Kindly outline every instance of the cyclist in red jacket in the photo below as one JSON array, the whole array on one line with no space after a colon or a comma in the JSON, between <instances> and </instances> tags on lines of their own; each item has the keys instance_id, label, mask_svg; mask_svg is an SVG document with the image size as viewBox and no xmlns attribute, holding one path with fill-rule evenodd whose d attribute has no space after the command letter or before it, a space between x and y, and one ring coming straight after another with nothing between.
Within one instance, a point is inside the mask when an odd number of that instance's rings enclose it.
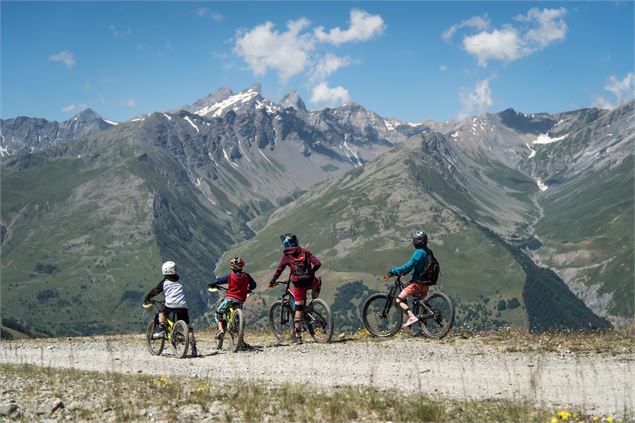
<instances>
[{"instance_id":1,"label":"cyclist in red jacket","mask_svg":"<svg viewBox=\"0 0 635 423\"><path fill-rule=\"evenodd\" d=\"M228 284L228 290L224 299L219 306L215 315L215 320L218 326L218 330L217 339L223 338L224 334L223 326L221 321L224 315L232 304L238 304L238 308L242 308L243 303L246 301L248 292L254 290L257 284L249 274L243 271L245 263L243 257L235 257L230 260L230 267L232 273L217 278L208 286L212 287L223 284Z\"/></svg>"},{"instance_id":2,"label":"cyclist in red jacket","mask_svg":"<svg viewBox=\"0 0 635 423\"><path fill-rule=\"evenodd\" d=\"M302 324L302 314L307 291L311 289L312 298L318 298L321 288L321 279L315 276L315 274L322 264L317 258L307 250L300 246L296 235L290 233L281 235L280 238L284 246L283 255L269 283L268 288L274 288L275 282L288 265L291 273L291 281L295 287L293 293L295 304L294 335L292 342L296 344L302 344L301 332Z\"/></svg>"}]
</instances>

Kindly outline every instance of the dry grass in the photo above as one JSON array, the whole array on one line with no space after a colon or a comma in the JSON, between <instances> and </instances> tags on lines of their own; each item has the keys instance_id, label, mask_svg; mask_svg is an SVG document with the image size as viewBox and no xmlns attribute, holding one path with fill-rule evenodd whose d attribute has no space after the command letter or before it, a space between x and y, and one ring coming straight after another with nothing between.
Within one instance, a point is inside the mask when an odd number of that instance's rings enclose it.
<instances>
[{"instance_id":1,"label":"dry grass","mask_svg":"<svg viewBox=\"0 0 635 423\"><path fill-rule=\"evenodd\" d=\"M213 415L216 421L275 421L310 422L333 421L420 421L453 422L481 421L502 422L512 421L545 422L553 415L552 411L532 407L529 403L498 400L461 401L427 397L419 394L404 396L399 393L358 386L344 386L325 392L300 384L285 384L274 386L240 380L224 381L179 377L155 377L47 368L25 365L3 365L1 377L5 392L20 391L19 402L20 410L11 416L16 420L31 421L37 417L37 405L47 401L41 397L41 387L47 387L52 395L64 402L65 408L54 412L55 417L68 420L129 421L155 419L172 421L188 417L194 421Z\"/></svg>"}]
</instances>

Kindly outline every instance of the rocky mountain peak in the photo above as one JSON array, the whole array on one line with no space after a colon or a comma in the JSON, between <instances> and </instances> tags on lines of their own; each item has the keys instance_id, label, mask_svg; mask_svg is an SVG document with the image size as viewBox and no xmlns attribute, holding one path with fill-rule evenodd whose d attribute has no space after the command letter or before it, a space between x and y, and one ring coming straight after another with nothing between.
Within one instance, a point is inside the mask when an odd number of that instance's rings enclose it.
<instances>
[{"instance_id":1,"label":"rocky mountain peak","mask_svg":"<svg viewBox=\"0 0 635 423\"><path fill-rule=\"evenodd\" d=\"M280 102L280 105L285 108L292 108L296 110L302 111L306 111L306 107L305 104L299 95L295 90L291 90Z\"/></svg>"},{"instance_id":2,"label":"rocky mountain peak","mask_svg":"<svg viewBox=\"0 0 635 423\"><path fill-rule=\"evenodd\" d=\"M84 122L91 122L93 121L102 119L102 117L90 108L86 108L72 118L74 120L78 120Z\"/></svg>"}]
</instances>

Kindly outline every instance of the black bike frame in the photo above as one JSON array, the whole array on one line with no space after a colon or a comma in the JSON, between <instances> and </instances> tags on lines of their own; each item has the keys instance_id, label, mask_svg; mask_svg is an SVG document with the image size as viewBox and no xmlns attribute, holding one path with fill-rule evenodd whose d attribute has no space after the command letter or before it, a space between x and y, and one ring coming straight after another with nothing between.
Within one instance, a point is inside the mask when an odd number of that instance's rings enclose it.
<instances>
[{"instance_id":1,"label":"black bike frame","mask_svg":"<svg viewBox=\"0 0 635 423\"><path fill-rule=\"evenodd\" d=\"M388 300L385 304L381 316L382 318L386 318L390 309L394 305L400 312L404 311L394 301L398 295L406 286L402 280L401 282L401 275L397 275L395 281L389 291L388 296ZM433 314L432 310L426 305L423 298L417 296L413 296L413 302L412 309L413 313L421 319L421 318L425 319L431 317ZM419 316L419 307L424 307L425 315Z\"/></svg>"}]
</instances>

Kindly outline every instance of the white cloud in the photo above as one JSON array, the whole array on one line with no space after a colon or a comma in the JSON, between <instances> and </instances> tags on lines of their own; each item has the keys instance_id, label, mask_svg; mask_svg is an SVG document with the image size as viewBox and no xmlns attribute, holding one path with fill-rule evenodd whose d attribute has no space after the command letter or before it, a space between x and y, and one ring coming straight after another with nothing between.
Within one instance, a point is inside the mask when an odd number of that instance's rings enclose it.
<instances>
[{"instance_id":1,"label":"white cloud","mask_svg":"<svg viewBox=\"0 0 635 423\"><path fill-rule=\"evenodd\" d=\"M613 102L601 96L596 96L594 99L594 106L605 109L612 109L634 99L635 97L635 73L631 72L625 75L623 79L620 79L614 75L609 76L604 88L615 96L615 101Z\"/></svg>"},{"instance_id":2,"label":"white cloud","mask_svg":"<svg viewBox=\"0 0 635 423\"><path fill-rule=\"evenodd\" d=\"M249 31L237 34L235 46L235 52L246 61L253 72L259 76L265 74L268 69L273 69L277 71L281 80L285 81L303 71L309 62L309 52L313 49L315 44L313 38L308 34L300 34L310 23L305 17L297 20L288 22L286 32L279 32L275 30L273 23L269 22L259 25Z\"/></svg>"},{"instance_id":3,"label":"white cloud","mask_svg":"<svg viewBox=\"0 0 635 423\"><path fill-rule=\"evenodd\" d=\"M340 57L330 53L328 53L320 59L314 68L312 72L311 79L315 81L321 81L325 80L329 76L340 68L347 66L353 63L351 59L347 57Z\"/></svg>"},{"instance_id":4,"label":"white cloud","mask_svg":"<svg viewBox=\"0 0 635 423\"><path fill-rule=\"evenodd\" d=\"M135 108L136 106L136 100L133 98L129 98L129 99L122 103L125 107L131 108Z\"/></svg>"},{"instance_id":5,"label":"white cloud","mask_svg":"<svg viewBox=\"0 0 635 423\"><path fill-rule=\"evenodd\" d=\"M462 105L462 109L458 116L461 118L477 113L482 113L493 104L491 87L489 85L490 78L488 78L477 82L471 92L463 88L459 94L459 98Z\"/></svg>"},{"instance_id":6,"label":"white cloud","mask_svg":"<svg viewBox=\"0 0 635 423\"><path fill-rule=\"evenodd\" d=\"M49 61L58 62L62 62L65 66L66 67L70 69L74 67L76 63L76 60L73 54L73 53L66 51L62 51L62 52L52 55L49 57Z\"/></svg>"},{"instance_id":7,"label":"white cloud","mask_svg":"<svg viewBox=\"0 0 635 423\"><path fill-rule=\"evenodd\" d=\"M326 82L322 82L314 87L310 101L315 104L325 104L331 106L347 103L350 101L348 90L340 86L332 88L328 86Z\"/></svg>"},{"instance_id":8,"label":"white cloud","mask_svg":"<svg viewBox=\"0 0 635 423\"><path fill-rule=\"evenodd\" d=\"M543 49L554 42L562 41L565 39L568 28L563 18L566 13L566 8L554 9L545 9L541 10L536 8L531 8L526 16L517 16L515 19L521 22L527 22L537 24L535 28L530 29L525 33L524 38L525 42L533 48Z\"/></svg>"},{"instance_id":9,"label":"white cloud","mask_svg":"<svg viewBox=\"0 0 635 423\"><path fill-rule=\"evenodd\" d=\"M468 19L462 21L458 24L453 25L445 31L443 33L441 38L445 41L449 41L457 30L466 27L473 28L477 30L482 31L488 28L490 24L490 20L487 14L483 16L475 16Z\"/></svg>"},{"instance_id":10,"label":"white cloud","mask_svg":"<svg viewBox=\"0 0 635 423\"><path fill-rule=\"evenodd\" d=\"M444 64L440 64L438 69L442 72L446 72L448 70L448 66Z\"/></svg>"},{"instance_id":11,"label":"white cloud","mask_svg":"<svg viewBox=\"0 0 635 423\"><path fill-rule=\"evenodd\" d=\"M518 24L507 24L491 30L482 30L478 33L464 36L463 41L463 48L477 59L479 66L486 66L489 60L496 60L508 62L524 57L541 50L552 44L565 40L568 28L564 18L567 11L565 8L553 9L542 9L532 8L524 15L519 15L513 18ZM478 29L478 26L489 26L489 20L476 16L451 27L443 33L442 37L448 40L458 29L468 27Z\"/></svg>"},{"instance_id":12,"label":"white cloud","mask_svg":"<svg viewBox=\"0 0 635 423\"><path fill-rule=\"evenodd\" d=\"M62 108L62 111L65 112L71 112L76 110L79 111L80 111L85 109L89 107L85 104L70 104Z\"/></svg>"},{"instance_id":13,"label":"white cloud","mask_svg":"<svg viewBox=\"0 0 635 423\"><path fill-rule=\"evenodd\" d=\"M196 10L196 14L200 17L206 17L212 20L212 21L219 22L223 20L224 16L221 14L215 11L202 7Z\"/></svg>"},{"instance_id":14,"label":"white cloud","mask_svg":"<svg viewBox=\"0 0 635 423\"><path fill-rule=\"evenodd\" d=\"M315 29L314 33L317 39L321 42L326 42L338 45L349 42L353 42L366 41L382 33L385 29L385 25L383 19L380 15L372 15L365 11L358 9L352 9L350 13L349 29L343 30L338 27L325 32L322 26Z\"/></svg>"},{"instance_id":15,"label":"white cloud","mask_svg":"<svg viewBox=\"0 0 635 423\"><path fill-rule=\"evenodd\" d=\"M522 41L516 29L509 27L501 30L496 29L491 32L485 31L475 35L464 37L463 42L464 49L470 54L476 57L480 66L486 66L488 60L494 59L507 62L515 60L523 55Z\"/></svg>"}]
</instances>

